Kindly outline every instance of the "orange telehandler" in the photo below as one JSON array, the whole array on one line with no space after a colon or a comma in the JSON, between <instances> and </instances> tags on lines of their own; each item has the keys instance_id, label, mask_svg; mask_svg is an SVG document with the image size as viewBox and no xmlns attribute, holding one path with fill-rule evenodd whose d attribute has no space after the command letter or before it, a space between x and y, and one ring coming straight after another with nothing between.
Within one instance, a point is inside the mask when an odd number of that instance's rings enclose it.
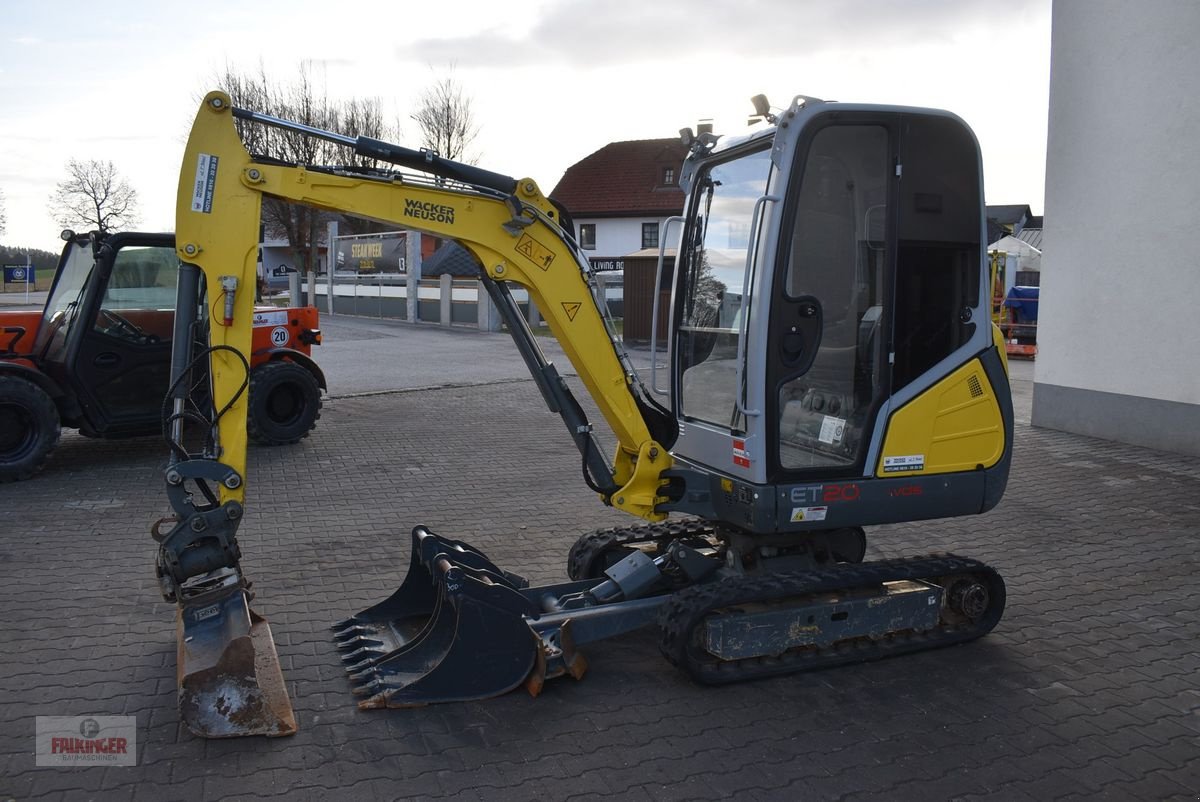
<instances>
[{"instance_id":1,"label":"orange telehandler","mask_svg":"<svg viewBox=\"0 0 1200 802\"><path fill-rule=\"evenodd\" d=\"M65 246L42 311L0 311L0 483L32 477L58 443L61 427L72 427L93 438L119 438L152 434L162 430L163 400L167 390L175 317L178 266L173 235L145 233L81 234L65 231ZM265 445L292 443L306 436L318 420L325 377L311 357L311 347L320 342L317 309L310 307L256 309L249 324L254 332L246 355L251 365L248 425L251 438ZM180 312L187 319L197 319L197 307Z\"/></svg>"}]
</instances>

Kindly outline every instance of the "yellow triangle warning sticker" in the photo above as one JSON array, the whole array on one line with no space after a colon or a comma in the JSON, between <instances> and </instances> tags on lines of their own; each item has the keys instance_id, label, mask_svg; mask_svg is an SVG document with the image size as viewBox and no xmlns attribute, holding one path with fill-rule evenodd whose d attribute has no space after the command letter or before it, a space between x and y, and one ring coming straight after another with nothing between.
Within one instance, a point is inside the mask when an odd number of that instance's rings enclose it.
<instances>
[{"instance_id":1,"label":"yellow triangle warning sticker","mask_svg":"<svg viewBox=\"0 0 1200 802\"><path fill-rule=\"evenodd\" d=\"M569 302L571 303L564 302L562 305L570 321L573 321L581 307L581 303L577 302Z\"/></svg>"}]
</instances>

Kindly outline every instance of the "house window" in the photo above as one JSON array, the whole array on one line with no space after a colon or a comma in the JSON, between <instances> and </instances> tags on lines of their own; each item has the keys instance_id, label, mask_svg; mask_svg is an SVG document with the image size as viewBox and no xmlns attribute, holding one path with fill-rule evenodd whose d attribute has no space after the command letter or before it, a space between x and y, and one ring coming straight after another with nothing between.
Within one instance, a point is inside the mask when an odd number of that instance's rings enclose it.
<instances>
[{"instance_id":1,"label":"house window","mask_svg":"<svg viewBox=\"0 0 1200 802\"><path fill-rule=\"evenodd\" d=\"M674 186L676 182L675 169L674 167L663 167L663 175L662 184L665 186Z\"/></svg>"},{"instance_id":2,"label":"house window","mask_svg":"<svg viewBox=\"0 0 1200 802\"><path fill-rule=\"evenodd\" d=\"M586 250L594 250L596 247L596 235L595 224L579 224L579 241L580 247Z\"/></svg>"},{"instance_id":3,"label":"house window","mask_svg":"<svg viewBox=\"0 0 1200 802\"><path fill-rule=\"evenodd\" d=\"M659 226L658 222L642 223L642 248L657 248L659 245Z\"/></svg>"}]
</instances>

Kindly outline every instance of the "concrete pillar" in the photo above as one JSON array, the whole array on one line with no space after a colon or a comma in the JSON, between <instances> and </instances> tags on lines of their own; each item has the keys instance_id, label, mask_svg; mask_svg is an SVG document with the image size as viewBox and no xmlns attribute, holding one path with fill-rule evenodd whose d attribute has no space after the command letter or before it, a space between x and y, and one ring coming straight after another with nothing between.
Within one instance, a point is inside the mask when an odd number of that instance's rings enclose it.
<instances>
[{"instance_id":1,"label":"concrete pillar","mask_svg":"<svg viewBox=\"0 0 1200 802\"><path fill-rule=\"evenodd\" d=\"M414 231L408 231L406 239L406 314L408 322L419 322L419 284L421 276L421 233Z\"/></svg>"},{"instance_id":2,"label":"concrete pillar","mask_svg":"<svg viewBox=\"0 0 1200 802\"><path fill-rule=\"evenodd\" d=\"M606 310L607 300L607 278L604 273L596 272L593 276L595 283L595 300L597 305L602 311Z\"/></svg>"},{"instance_id":3,"label":"concrete pillar","mask_svg":"<svg viewBox=\"0 0 1200 802\"><path fill-rule=\"evenodd\" d=\"M528 304L528 322L531 328L536 328L540 325L541 317L539 312L531 296L530 296Z\"/></svg>"},{"instance_id":4,"label":"concrete pillar","mask_svg":"<svg viewBox=\"0 0 1200 802\"><path fill-rule=\"evenodd\" d=\"M494 303L481 282L477 286L477 324L480 331L493 332L500 332L502 327L498 310Z\"/></svg>"},{"instance_id":5,"label":"concrete pillar","mask_svg":"<svg viewBox=\"0 0 1200 802\"><path fill-rule=\"evenodd\" d=\"M452 285L453 279L450 274L441 274L440 279L440 322L442 326L450 326L452 322Z\"/></svg>"},{"instance_id":6,"label":"concrete pillar","mask_svg":"<svg viewBox=\"0 0 1200 802\"><path fill-rule=\"evenodd\" d=\"M307 290L306 297L307 305L316 307L318 304L316 286L316 272L309 270L307 276Z\"/></svg>"},{"instance_id":7,"label":"concrete pillar","mask_svg":"<svg viewBox=\"0 0 1200 802\"><path fill-rule=\"evenodd\" d=\"M298 270L294 270L288 273L289 291L289 306L295 306L302 305L301 278L300 274Z\"/></svg>"},{"instance_id":8,"label":"concrete pillar","mask_svg":"<svg viewBox=\"0 0 1200 802\"><path fill-rule=\"evenodd\" d=\"M328 314L334 314L334 275L337 263L336 243L338 235L338 222L334 220L328 223L327 238L327 265L326 288L326 310Z\"/></svg>"}]
</instances>

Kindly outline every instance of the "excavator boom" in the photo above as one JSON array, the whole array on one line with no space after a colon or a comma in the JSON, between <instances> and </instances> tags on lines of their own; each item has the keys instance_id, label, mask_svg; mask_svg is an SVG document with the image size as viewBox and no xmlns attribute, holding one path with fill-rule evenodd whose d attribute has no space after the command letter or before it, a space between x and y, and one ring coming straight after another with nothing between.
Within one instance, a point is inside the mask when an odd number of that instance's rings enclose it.
<instances>
[{"instance_id":1,"label":"excavator boom","mask_svg":"<svg viewBox=\"0 0 1200 802\"><path fill-rule=\"evenodd\" d=\"M482 266L481 279L504 318L550 409L560 415L580 451L585 475L606 503L647 520L661 520L660 473L670 468L670 426L658 421L666 442L655 440L646 421L656 414L615 341L594 296L586 259L560 223L560 212L530 179L519 180L365 137L352 138L236 108L224 93L212 92L203 100L189 138L179 183L176 243L182 267L178 308L195 309L197 275L205 284L210 305L208 358L220 445L210 453L175 455L166 476L175 515L170 532L159 533L159 576L166 598L180 603L180 713L191 729L203 735L288 734L294 727L267 622L251 612L235 534L243 514L246 455L246 385L261 203L265 195L452 238L470 250ZM254 159L242 144L234 120L289 129L295 133L325 138L380 161L420 168L436 176L433 180L381 171L366 174ZM544 358L507 288L512 283L527 289L614 433L618 444L611 465L601 454L583 410L552 364ZM179 386L194 358L180 349L173 362L173 386ZM176 442L184 400L176 397Z\"/></svg>"}]
</instances>

